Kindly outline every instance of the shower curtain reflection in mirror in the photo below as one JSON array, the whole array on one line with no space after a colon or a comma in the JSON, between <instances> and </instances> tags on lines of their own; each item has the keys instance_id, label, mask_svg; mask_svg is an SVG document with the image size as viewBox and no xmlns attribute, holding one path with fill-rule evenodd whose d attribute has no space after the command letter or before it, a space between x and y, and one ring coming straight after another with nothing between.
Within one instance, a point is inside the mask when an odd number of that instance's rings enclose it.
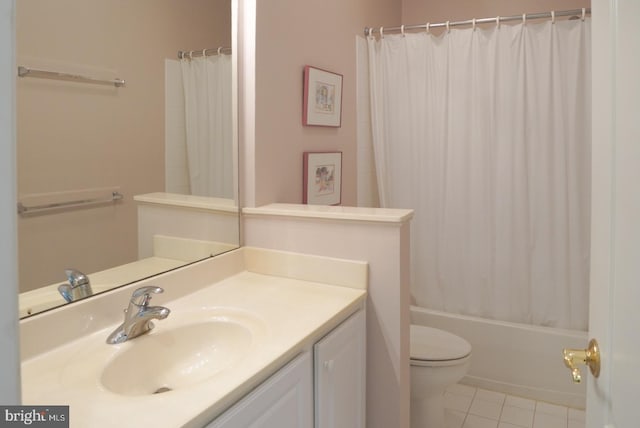
<instances>
[{"instance_id":1,"label":"shower curtain reflection in mirror","mask_svg":"<svg viewBox=\"0 0 640 428\"><path fill-rule=\"evenodd\" d=\"M175 80L166 86L173 95L172 101L167 101L168 138L167 143L167 191L194 195L233 199L234 195L233 187L232 100L232 74L231 55L220 54L203 57L185 58L179 61L167 61L167 78Z\"/></svg>"},{"instance_id":2,"label":"shower curtain reflection in mirror","mask_svg":"<svg viewBox=\"0 0 640 428\"><path fill-rule=\"evenodd\" d=\"M412 294L418 306L500 320L583 330L587 328L589 263L591 106L590 87L590 19L499 26L489 29L454 29L440 37L428 34L385 35L382 40L368 39L372 132L381 205L416 209L412 227Z\"/></svg>"}]
</instances>

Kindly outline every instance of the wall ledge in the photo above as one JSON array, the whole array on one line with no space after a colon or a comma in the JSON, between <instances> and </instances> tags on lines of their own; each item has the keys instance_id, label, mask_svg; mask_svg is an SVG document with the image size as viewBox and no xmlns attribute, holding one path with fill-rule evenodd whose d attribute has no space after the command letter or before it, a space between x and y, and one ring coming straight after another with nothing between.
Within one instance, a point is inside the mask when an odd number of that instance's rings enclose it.
<instances>
[{"instance_id":1,"label":"wall ledge","mask_svg":"<svg viewBox=\"0 0 640 428\"><path fill-rule=\"evenodd\" d=\"M139 204L157 205L178 207L185 208L192 208L210 211L237 213L238 209L233 199L229 199L213 197L206 197L171 193L161 192L135 195L133 199Z\"/></svg>"},{"instance_id":2,"label":"wall ledge","mask_svg":"<svg viewBox=\"0 0 640 428\"><path fill-rule=\"evenodd\" d=\"M365 222L402 223L408 222L413 216L414 211L409 209L368 208L364 207L330 206L296 204L274 203L259 207L251 208L247 207L242 210L243 215L248 216L276 216L306 218L340 220Z\"/></svg>"}]
</instances>

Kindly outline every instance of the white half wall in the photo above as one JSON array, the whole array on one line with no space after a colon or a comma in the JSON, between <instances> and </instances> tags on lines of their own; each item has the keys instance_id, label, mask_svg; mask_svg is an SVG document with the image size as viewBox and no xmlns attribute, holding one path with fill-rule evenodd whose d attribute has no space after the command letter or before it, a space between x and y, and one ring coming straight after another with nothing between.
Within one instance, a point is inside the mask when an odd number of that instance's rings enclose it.
<instances>
[{"instance_id":1,"label":"white half wall","mask_svg":"<svg viewBox=\"0 0 640 428\"><path fill-rule=\"evenodd\" d=\"M409 371L409 222L413 212L409 210L391 210L343 207L324 207L288 204L272 204L258 208L244 208L243 214L244 245L317 255L365 261L369 263L369 278L367 308L367 428L409 428L410 382Z\"/></svg>"}]
</instances>

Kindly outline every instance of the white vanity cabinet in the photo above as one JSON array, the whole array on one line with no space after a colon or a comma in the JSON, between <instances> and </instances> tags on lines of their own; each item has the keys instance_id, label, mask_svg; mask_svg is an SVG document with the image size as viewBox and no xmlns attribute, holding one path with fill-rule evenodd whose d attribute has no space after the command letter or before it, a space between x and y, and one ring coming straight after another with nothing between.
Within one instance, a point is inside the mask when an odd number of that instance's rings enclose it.
<instances>
[{"instance_id":1,"label":"white vanity cabinet","mask_svg":"<svg viewBox=\"0 0 640 428\"><path fill-rule=\"evenodd\" d=\"M366 328L364 311L359 311L314 345L315 428L365 428L366 372L366 343L365 334Z\"/></svg>"},{"instance_id":2,"label":"white vanity cabinet","mask_svg":"<svg viewBox=\"0 0 640 428\"><path fill-rule=\"evenodd\" d=\"M312 358L310 352L306 351L285 366L228 410L204 428L313 428Z\"/></svg>"},{"instance_id":3,"label":"white vanity cabinet","mask_svg":"<svg viewBox=\"0 0 640 428\"><path fill-rule=\"evenodd\" d=\"M313 345L312 351L305 351L273 375L254 390L204 428L326 428L365 428L365 402L366 396L365 381L366 369L365 314L364 310L359 310L345 321Z\"/></svg>"}]
</instances>

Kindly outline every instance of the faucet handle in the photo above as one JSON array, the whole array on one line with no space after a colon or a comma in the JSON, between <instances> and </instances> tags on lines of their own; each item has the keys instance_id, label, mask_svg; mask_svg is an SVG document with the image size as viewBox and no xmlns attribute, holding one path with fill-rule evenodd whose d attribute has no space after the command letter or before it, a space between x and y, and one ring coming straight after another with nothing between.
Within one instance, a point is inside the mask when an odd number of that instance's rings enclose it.
<instances>
[{"instance_id":1,"label":"faucet handle","mask_svg":"<svg viewBox=\"0 0 640 428\"><path fill-rule=\"evenodd\" d=\"M142 307L146 307L151 299L151 294L158 294L164 292L164 288L153 286L146 286L138 288L134 291L130 300L130 303Z\"/></svg>"}]
</instances>

